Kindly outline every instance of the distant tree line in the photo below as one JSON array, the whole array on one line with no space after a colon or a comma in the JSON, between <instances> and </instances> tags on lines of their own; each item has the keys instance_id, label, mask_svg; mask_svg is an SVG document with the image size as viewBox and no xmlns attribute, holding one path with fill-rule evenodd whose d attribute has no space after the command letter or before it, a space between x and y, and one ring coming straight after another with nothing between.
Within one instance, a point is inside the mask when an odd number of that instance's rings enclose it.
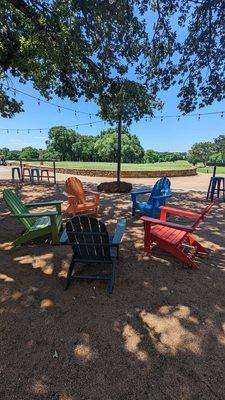
<instances>
[{"instance_id":1,"label":"distant tree line","mask_svg":"<svg viewBox=\"0 0 225 400\"><path fill-rule=\"evenodd\" d=\"M46 150L42 151L45 159L56 159L60 161L116 162L117 150L117 131L114 127L104 130L97 136L81 135L72 129L68 129L62 126L58 126L50 129L48 135L48 139L46 142ZM187 160L192 164L203 163L204 166L210 161L225 161L225 135L221 135L212 142L203 142L195 143L187 153L183 152L158 152L152 149L144 150L137 136L131 134L127 128L123 126L122 137L122 163L144 163L173 162L179 160ZM38 149L28 146L19 151L6 148L0 149L0 155L2 155L7 159L16 159L20 158L29 159L38 159L39 155Z\"/></svg>"},{"instance_id":2,"label":"distant tree line","mask_svg":"<svg viewBox=\"0 0 225 400\"><path fill-rule=\"evenodd\" d=\"M97 136L81 135L72 129L68 129L62 126L58 126L50 129L48 135L48 139L46 142L46 150L43 151L43 157L47 159L55 159L62 161L116 162L117 152L117 129L111 128L103 131ZM181 160L186 158L186 153L176 152L157 152L153 150L147 150L145 151L136 135L132 135L126 127L123 127L122 134L122 163L150 163ZM20 158L29 159L38 159L39 154L38 149L30 146L24 148L20 151L12 151L7 148L0 149L0 154L4 155L6 159L16 159Z\"/></svg>"}]
</instances>

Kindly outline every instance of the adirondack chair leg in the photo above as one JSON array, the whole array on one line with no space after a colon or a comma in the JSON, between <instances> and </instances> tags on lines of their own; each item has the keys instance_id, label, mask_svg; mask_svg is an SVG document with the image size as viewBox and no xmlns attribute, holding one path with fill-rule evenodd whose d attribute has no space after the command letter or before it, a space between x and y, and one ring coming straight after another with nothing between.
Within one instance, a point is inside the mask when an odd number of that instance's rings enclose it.
<instances>
[{"instance_id":1,"label":"adirondack chair leg","mask_svg":"<svg viewBox=\"0 0 225 400\"><path fill-rule=\"evenodd\" d=\"M56 210L60 216L62 214L61 205L61 203L57 204L56 205Z\"/></svg>"},{"instance_id":2,"label":"adirondack chair leg","mask_svg":"<svg viewBox=\"0 0 225 400\"><path fill-rule=\"evenodd\" d=\"M54 244L58 244L59 242L58 228L57 225L56 218L53 214L53 216L50 216L51 220L51 229L52 243Z\"/></svg>"},{"instance_id":3,"label":"adirondack chair leg","mask_svg":"<svg viewBox=\"0 0 225 400\"><path fill-rule=\"evenodd\" d=\"M65 289L66 291L69 286L71 279L72 274L74 267L75 262L73 257L72 257L70 265L68 271L67 275L66 282L64 289L64 291Z\"/></svg>"},{"instance_id":4,"label":"adirondack chair leg","mask_svg":"<svg viewBox=\"0 0 225 400\"><path fill-rule=\"evenodd\" d=\"M152 244L150 228L149 224L145 221L144 224L144 251L148 253L149 251L150 253L151 248L151 244Z\"/></svg>"},{"instance_id":5,"label":"adirondack chair leg","mask_svg":"<svg viewBox=\"0 0 225 400\"><path fill-rule=\"evenodd\" d=\"M110 282L108 288L108 293L111 294L112 294L115 282L116 266L116 261L114 258L112 265L112 273Z\"/></svg>"},{"instance_id":6,"label":"adirondack chair leg","mask_svg":"<svg viewBox=\"0 0 225 400\"><path fill-rule=\"evenodd\" d=\"M135 207L132 207L132 216L135 216Z\"/></svg>"},{"instance_id":7,"label":"adirondack chair leg","mask_svg":"<svg viewBox=\"0 0 225 400\"><path fill-rule=\"evenodd\" d=\"M119 257L119 245L117 248L117 257L116 255L118 261Z\"/></svg>"},{"instance_id":8,"label":"adirondack chair leg","mask_svg":"<svg viewBox=\"0 0 225 400\"><path fill-rule=\"evenodd\" d=\"M188 243L192 246L197 247L198 251L203 253L207 253L207 249L200 244L194 237L195 236L189 235L188 235L187 239Z\"/></svg>"},{"instance_id":9,"label":"adirondack chair leg","mask_svg":"<svg viewBox=\"0 0 225 400\"><path fill-rule=\"evenodd\" d=\"M25 231L22 235L17 238L12 244L13 247L19 246L24 244L35 239L46 235L45 233L42 235L41 236L40 232L32 231L34 232L29 231Z\"/></svg>"}]
</instances>

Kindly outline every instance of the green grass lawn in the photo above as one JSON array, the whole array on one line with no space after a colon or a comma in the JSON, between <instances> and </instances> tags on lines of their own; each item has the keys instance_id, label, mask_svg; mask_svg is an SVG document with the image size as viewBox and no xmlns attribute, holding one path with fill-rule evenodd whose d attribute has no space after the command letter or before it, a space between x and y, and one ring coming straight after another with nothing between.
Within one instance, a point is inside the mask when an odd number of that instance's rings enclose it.
<instances>
[{"instance_id":1,"label":"green grass lawn","mask_svg":"<svg viewBox=\"0 0 225 400\"><path fill-rule=\"evenodd\" d=\"M151 164L125 164L127 163L122 164L122 170L126 171L133 170L171 170L186 169L194 167L191 164L184 160L173 162L163 162ZM116 170L117 166L117 163L97 162L69 162L56 162L56 167L79 169L84 169L105 170ZM213 171L213 167L205 167L201 164L197 164L197 171L203 173L208 173L212 175ZM218 167L216 173L219 174L225 174L225 167ZM45 162L44 165L52 167L52 163L48 162ZM36 161L32 164L38 164Z\"/></svg>"},{"instance_id":2,"label":"green grass lawn","mask_svg":"<svg viewBox=\"0 0 225 400\"><path fill-rule=\"evenodd\" d=\"M203 173L210 173L212 176L213 171L213 167L205 167L201 165L198 165L197 167L197 171ZM216 175L218 176L220 174L225 174L225 167L217 167L216 170Z\"/></svg>"},{"instance_id":3,"label":"green grass lawn","mask_svg":"<svg viewBox=\"0 0 225 400\"><path fill-rule=\"evenodd\" d=\"M165 162L150 164L122 164L122 170L164 170L183 169L187 169L193 167L186 161L180 160L182 161L170 162ZM56 167L72 168L79 169L86 169L107 170L116 170L117 166L117 163L97 162L56 162ZM46 165L52 166L52 163L43 163Z\"/></svg>"}]
</instances>

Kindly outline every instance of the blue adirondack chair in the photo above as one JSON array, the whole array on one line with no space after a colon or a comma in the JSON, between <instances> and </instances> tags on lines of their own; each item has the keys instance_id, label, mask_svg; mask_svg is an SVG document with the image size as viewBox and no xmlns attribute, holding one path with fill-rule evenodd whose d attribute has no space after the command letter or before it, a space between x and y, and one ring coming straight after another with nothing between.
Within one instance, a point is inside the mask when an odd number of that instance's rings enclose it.
<instances>
[{"instance_id":1,"label":"blue adirondack chair","mask_svg":"<svg viewBox=\"0 0 225 400\"><path fill-rule=\"evenodd\" d=\"M160 207L164 205L167 198L171 197L172 195L170 191L170 186L171 184L169 179L164 177L156 182L152 189L148 190L135 192L131 192L132 206L132 215L135 216L137 210L141 215L145 214L151 217L158 217L160 214ZM147 202L139 202L137 199L139 195L148 194L150 193L150 196Z\"/></svg>"}]
</instances>

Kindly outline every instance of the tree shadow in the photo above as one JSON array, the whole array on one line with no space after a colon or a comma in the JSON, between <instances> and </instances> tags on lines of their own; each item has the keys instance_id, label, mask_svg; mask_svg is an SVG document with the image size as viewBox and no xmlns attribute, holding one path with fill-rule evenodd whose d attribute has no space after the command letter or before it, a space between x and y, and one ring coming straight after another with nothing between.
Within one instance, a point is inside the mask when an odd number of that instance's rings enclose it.
<instances>
[{"instance_id":1,"label":"tree shadow","mask_svg":"<svg viewBox=\"0 0 225 400\"><path fill-rule=\"evenodd\" d=\"M62 291L71 253L70 247L51 246L47 243L32 243L14 249L10 248L10 241L16 237L20 230L20 225L10 219L4 204L0 200L0 216L2 216L0 231L0 319L0 362L0 398L5 400L18 399L28 400L127 399L186 399L223 399L225 394L225 384L223 375L225 351L225 301L224 294L225 272L224 225L224 204L217 204L196 232L201 242L213 251L202 259L199 270L185 269L182 264L170 255L156 247L150 256L143 253L143 224L136 218L131 218L130 195L113 195L101 194L100 218L106 222L109 230L113 231L117 217L127 217L127 228L122 244L114 294L109 296L104 282L72 282L68 290ZM26 201L63 198L63 184L56 188L41 186L39 192L34 192L31 186L18 188L19 195ZM196 211L204 209L205 202L203 194L194 192L184 193L177 192L170 201L171 205ZM89 184L90 189L96 189Z\"/></svg>"}]
</instances>

